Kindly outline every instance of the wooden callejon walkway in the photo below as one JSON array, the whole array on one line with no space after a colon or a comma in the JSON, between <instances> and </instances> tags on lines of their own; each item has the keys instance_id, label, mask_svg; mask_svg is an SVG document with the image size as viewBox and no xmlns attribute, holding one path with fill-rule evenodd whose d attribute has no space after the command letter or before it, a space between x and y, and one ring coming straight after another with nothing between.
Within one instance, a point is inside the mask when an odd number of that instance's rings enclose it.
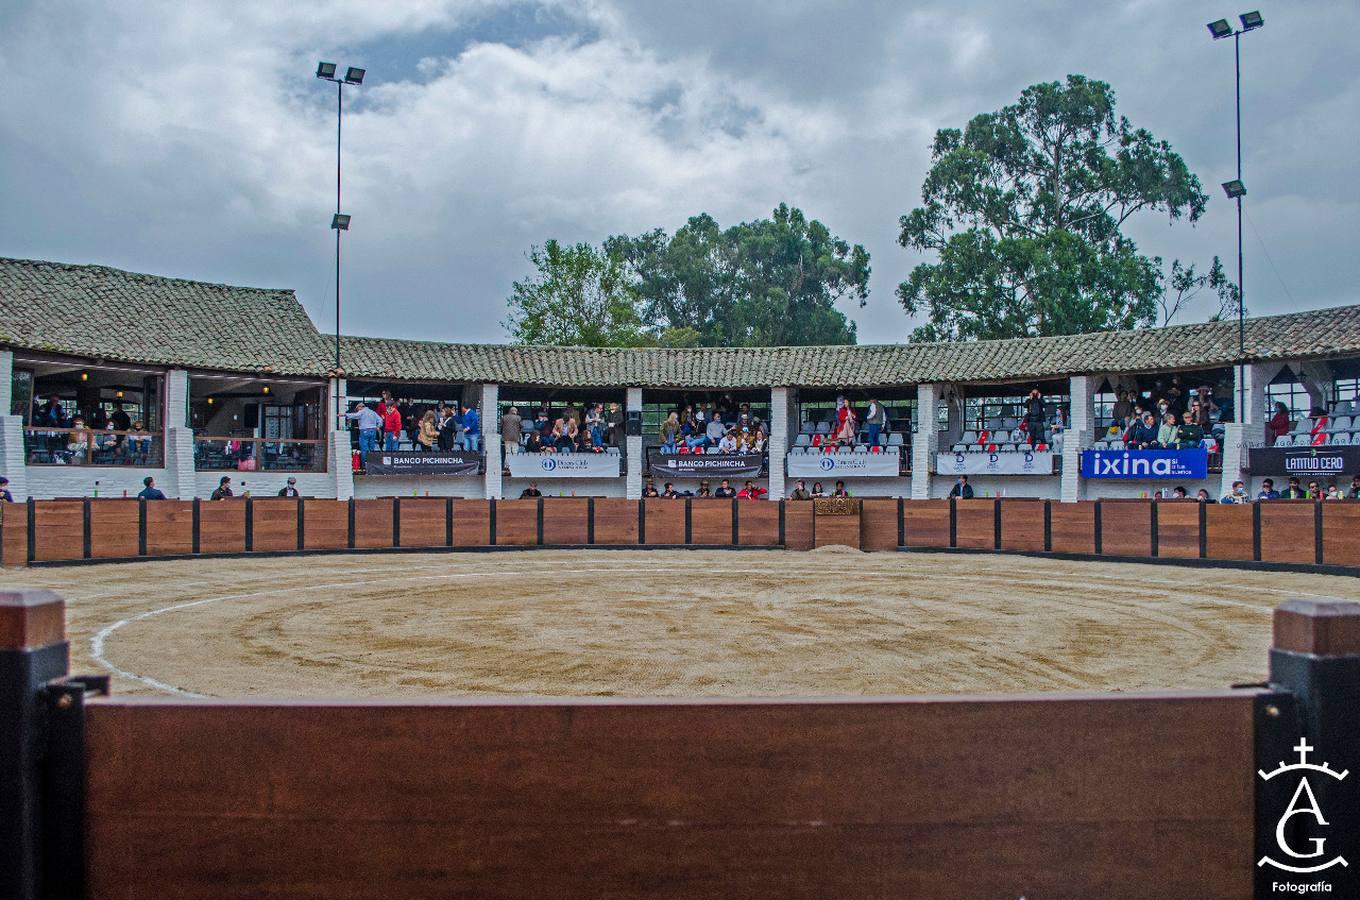
<instances>
[{"instance_id":1,"label":"wooden callejon walkway","mask_svg":"<svg viewBox=\"0 0 1360 900\"><path fill-rule=\"evenodd\" d=\"M409 897L1217 897L1278 896L1278 883L1332 883L1332 896L1355 896L1360 857L1360 603L1288 601L1275 611L1269 684L1208 692L790 700L505 699L383 703L136 699L107 696L105 679L68 676L63 600L46 590L0 592L0 895L6 898Z\"/></svg>"}]
</instances>

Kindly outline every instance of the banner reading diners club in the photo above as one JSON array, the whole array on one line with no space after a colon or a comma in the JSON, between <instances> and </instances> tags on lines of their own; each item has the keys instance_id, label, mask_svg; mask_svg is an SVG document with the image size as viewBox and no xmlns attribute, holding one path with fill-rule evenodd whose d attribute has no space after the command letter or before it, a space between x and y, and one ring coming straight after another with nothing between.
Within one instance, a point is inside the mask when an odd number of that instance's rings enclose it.
<instances>
[{"instance_id":1,"label":"banner reading diners club","mask_svg":"<svg viewBox=\"0 0 1360 900\"><path fill-rule=\"evenodd\" d=\"M651 476L664 479L685 478L745 479L759 477L763 467L763 454L662 454L652 450L649 454L648 470Z\"/></svg>"},{"instance_id":2,"label":"banner reading diners club","mask_svg":"<svg viewBox=\"0 0 1360 900\"><path fill-rule=\"evenodd\" d=\"M937 452L936 472L941 475L1053 475L1053 451L1034 451L1029 449L1020 451L994 452Z\"/></svg>"},{"instance_id":3,"label":"banner reading diners club","mask_svg":"<svg viewBox=\"0 0 1360 900\"><path fill-rule=\"evenodd\" d=\"M474 476L479 474L480 454L464 452L440 452L420 453L389 451L369 451L365 458L365 474L379 476L408 475Z\"/></svg>"},{"instance_id":4,"label":"banner reading diners club","mask_svg":"<svg viewBox=\"0 0 1360 900\"><path fill-rule=\"evenodd\" d=\"M791 478L818 479L829 479L859 477L895 477L899 475L900 454L892 447L888 452L876 453L829 454L790 454L786 461L787 476Z\"/></svg>"},{"instance_id":5,"label":"banner reading diners club","mask_svg":"<svg viewBox=\"0 0 1360 900\"><path fill-rule=\"evenodd\" d=\"M506 465L512 478L610 478L620 476L620 456L616 454L594 453L515 453L506 455Z\"/></svg>"}]
</instances>

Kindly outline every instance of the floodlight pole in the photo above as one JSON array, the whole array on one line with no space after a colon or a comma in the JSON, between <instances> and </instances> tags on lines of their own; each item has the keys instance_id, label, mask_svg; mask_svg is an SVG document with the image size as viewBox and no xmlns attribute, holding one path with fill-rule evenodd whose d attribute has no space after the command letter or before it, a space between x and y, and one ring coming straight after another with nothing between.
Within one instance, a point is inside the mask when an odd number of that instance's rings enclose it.
<instances>
[{"instance_id":1,"label":"floodlight pole","mask_svg":"<svg viewBox=\"0 0 1360 900\"><path fill-rule=\"evenodd\" d=\"M335 408L335 430L342 430L343 423L339 385L341 365L340 309L341 303L341 266L340 262L341 228L335 229L336 241L335 264L335 301L336 311L334 404ZM337 115L336 216L341 215L341 139L343 112L343 90L344 82L337 79ZM1240 199L1239 201L1239 233L1240 231Z\"/></svg>"},{"instance_id":2,"label":"floodlight pole","mask_svg":"<svg viewBox=\"0 0 1360 900\"><path fill-rule=\"evenodd\" d=\"M1245 304L1243 278L1244 274L1243 254L1242 195L1236 197L1237 225L1238 298L1239 340L1238 388L1236 392L1239 399L1236 420L1241 426L1245 419L1247 400L1243 391L1245 367ZM1241 94L1240 53L1240 42L1241 30L1234 31L1236 123L1236 179L1242 182Z\"/></svg>"}]
</instances>

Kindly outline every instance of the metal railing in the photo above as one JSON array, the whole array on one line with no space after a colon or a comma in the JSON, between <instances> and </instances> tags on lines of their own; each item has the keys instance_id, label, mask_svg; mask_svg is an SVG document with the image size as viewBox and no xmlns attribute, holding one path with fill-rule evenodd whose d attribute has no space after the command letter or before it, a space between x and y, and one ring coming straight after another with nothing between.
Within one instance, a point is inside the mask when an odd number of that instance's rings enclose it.
<instances>
[{"instance_id":1,"label":"metal railing","mask_svg":"<svg viewBox=\"0 0 1360 900\"><path fill-rule=\"evenodd\" d=\"M92 466L128 465L160 468L164 463L164 438L162 432L79 428L58 428L43 426L28 426L24 428L27 465L69 465Z\"/></svg>"},{"instance_id":2,"label":"metal railing","mask_svg":"<svg viewBox=\"0 0 1360 900\"><path fill-rule=\"evenodd\" d=\"M318 439L296 439L217 436L194 436L194 462L196 470L217 471L323 472L326 468L326 441Z\"/></svg>"}]
</instances>

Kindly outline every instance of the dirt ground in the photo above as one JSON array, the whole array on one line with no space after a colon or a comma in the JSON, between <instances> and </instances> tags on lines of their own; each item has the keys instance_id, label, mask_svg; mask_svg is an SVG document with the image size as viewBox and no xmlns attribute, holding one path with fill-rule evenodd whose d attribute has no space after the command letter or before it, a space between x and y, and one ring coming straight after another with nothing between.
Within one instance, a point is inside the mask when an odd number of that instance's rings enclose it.
<instances>
[{"instance_id":1,"label":"dirt ground","mask_svg":"<svg viewBox=\"0 0 1360 900\"><path fill-rule=\"evenodd\" d=\"M5 572L9 584L52 587L67 599L74 672L110 671L116 692L220 696L414 697L459 695L802 696L1224 687L1265 678L1271 609L1289 596L1360 598L1360 578L1118 563L1076 562L1008 556L880 553L825 548L808 553L757 551L544 551L464 554L353 555L147 562Z\"/></svg>"}]
</instances>

